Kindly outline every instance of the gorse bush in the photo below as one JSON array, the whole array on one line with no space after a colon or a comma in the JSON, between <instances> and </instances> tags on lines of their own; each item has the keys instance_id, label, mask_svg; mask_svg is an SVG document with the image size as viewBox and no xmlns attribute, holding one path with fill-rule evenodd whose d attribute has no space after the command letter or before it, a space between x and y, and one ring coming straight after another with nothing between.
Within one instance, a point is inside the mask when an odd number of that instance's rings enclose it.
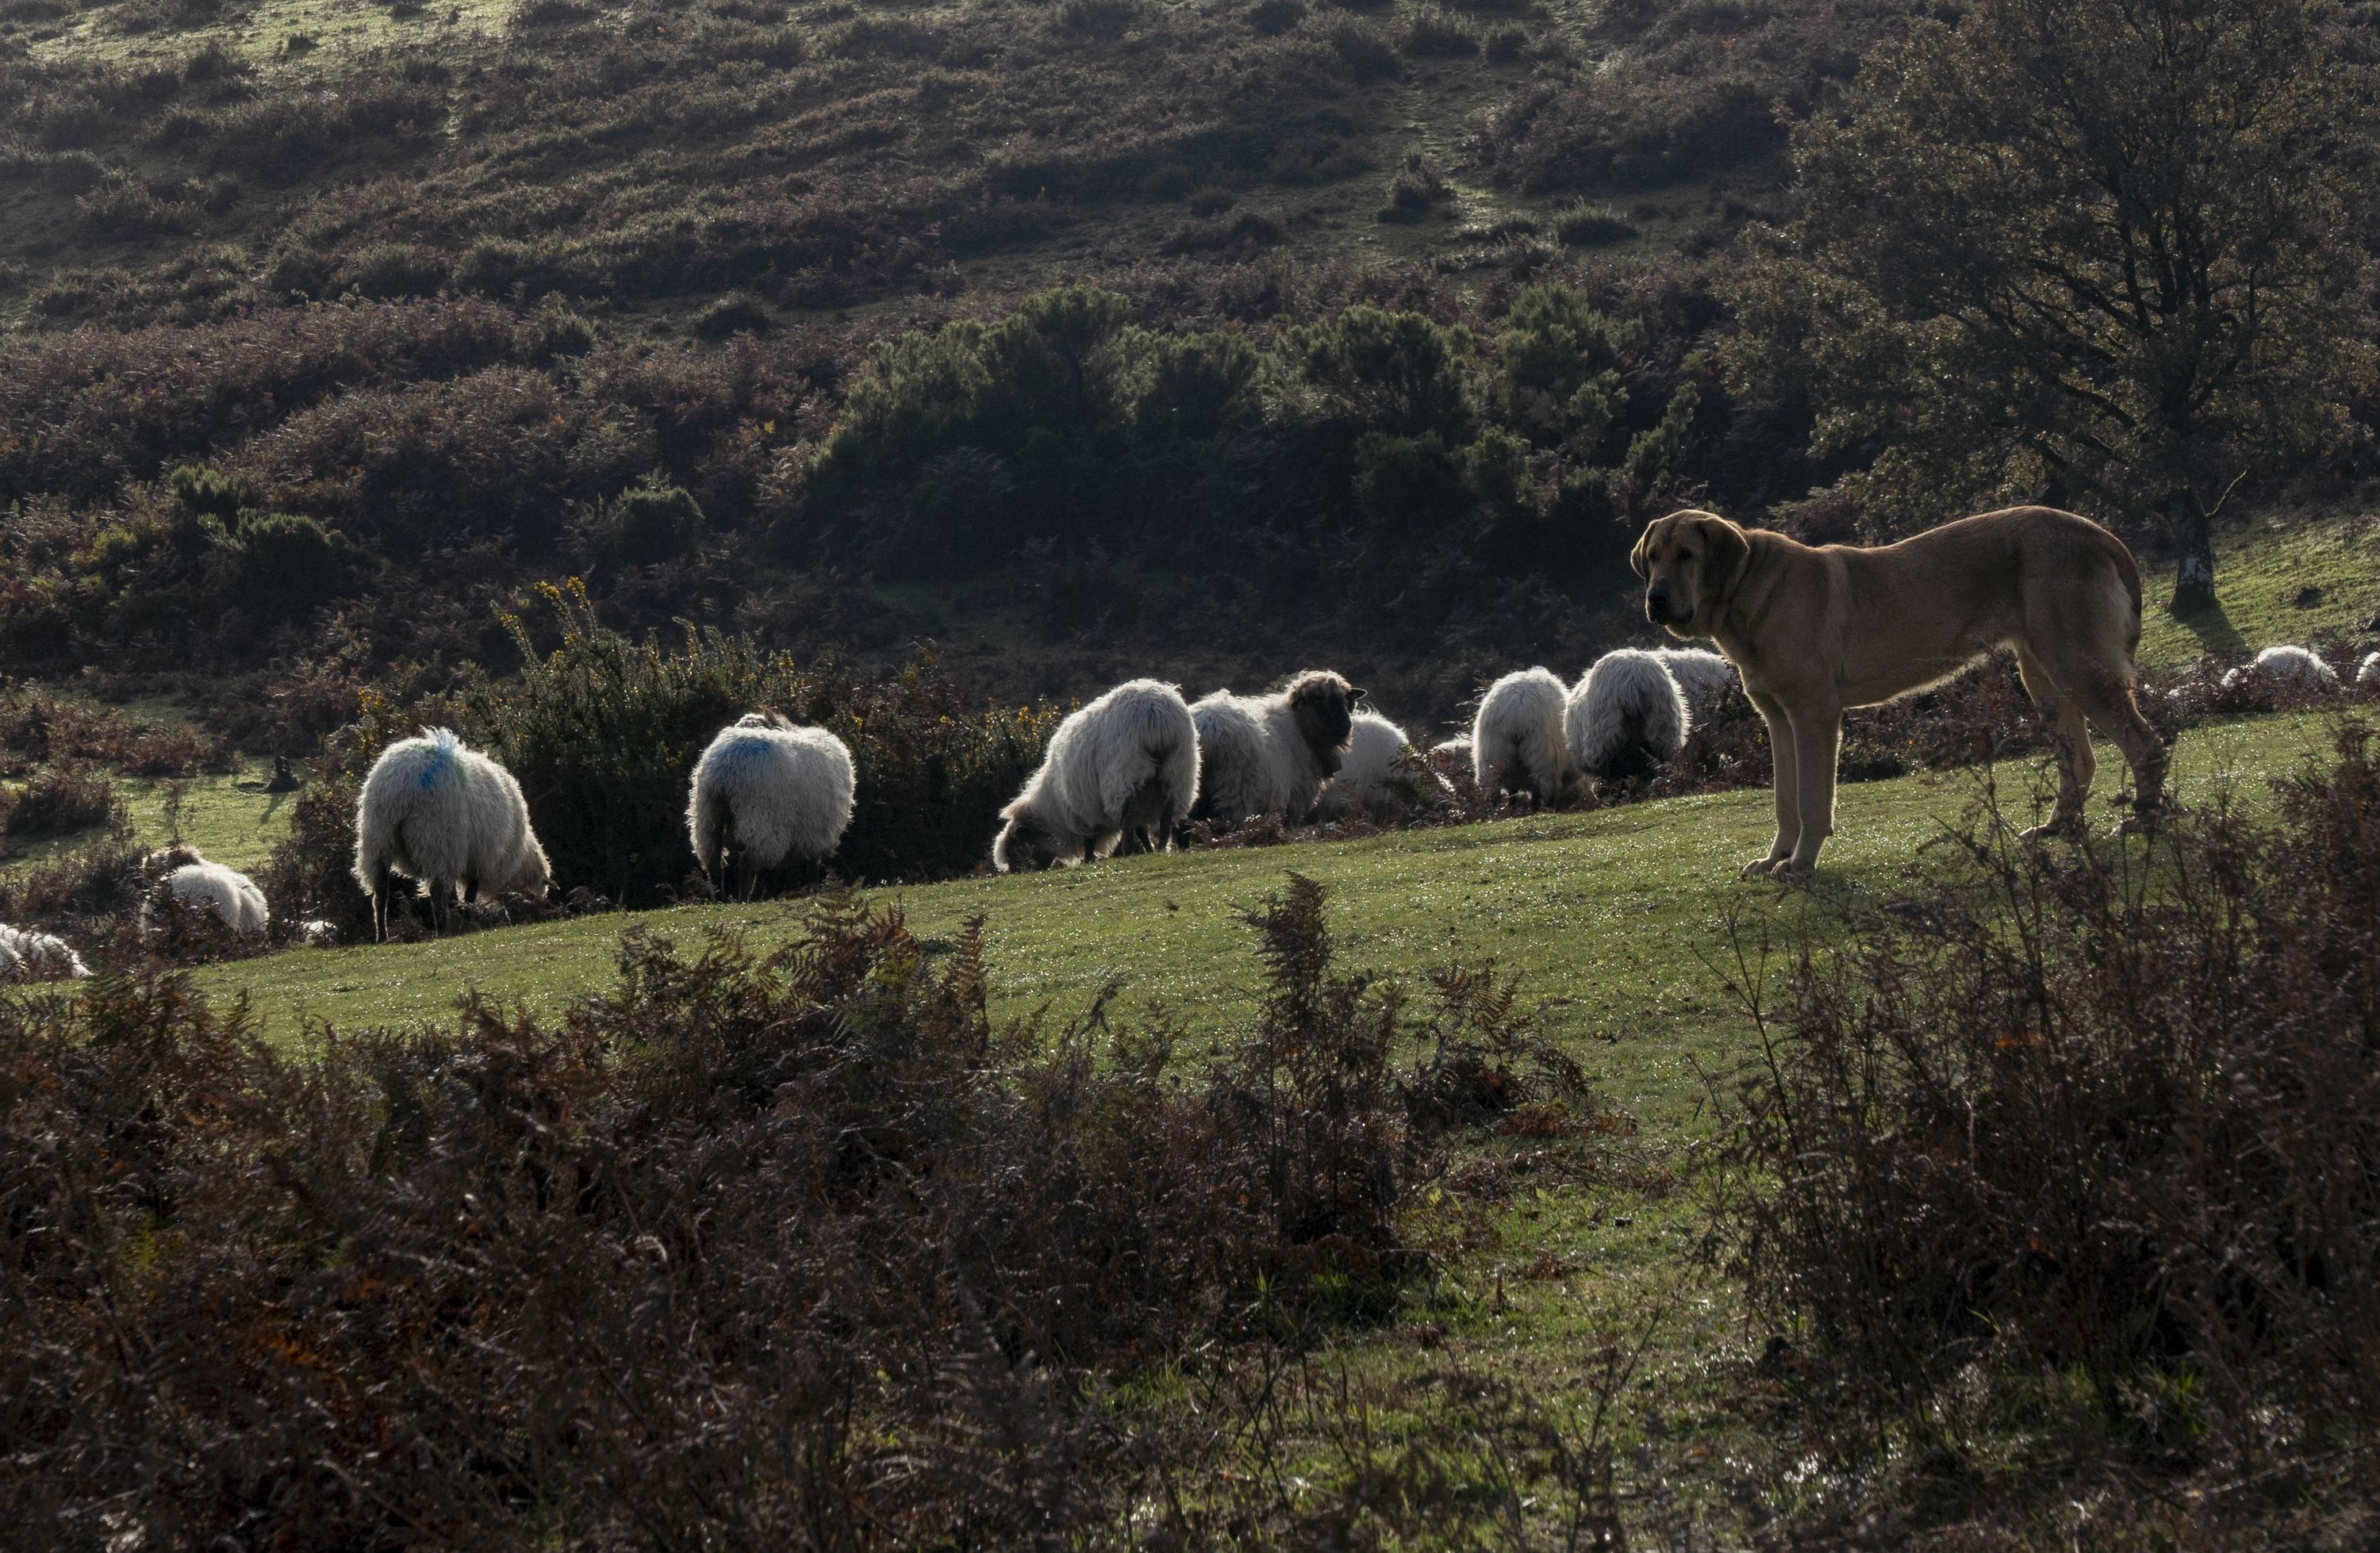
<instances>
[{"instance_id":1,"label":"gorse bush","mask_svg":"<svg viewBox=\"0 0 2380 1553\"><path fill-rule=\"evenodd\" d=\"M1850 948L1797 956L1736 1136L1743 1175L1728 1210L1751 1302L1874 1426L1871 1444L2058 1413L2095 1450L2229 1472L2252 1461L2283 1497L2302 1475L2346 1472L2369 1493L2380 1316L2369 1296L2380 1245L2380 772L2368 727L2346 723L2333 759L2279 785L2279 822L2263 830L2229 807L2164 828L2149 854L2031 849L1996 815L1951 837L1952 878L1888 909Z\"/></svg>"},{"instance_id":2,"label":"gorse bush","mask_svg":"<svg viewBox=\"0 0 2380 1553\"><path fill-rule=\"evenodd\" d=\"M852 880L929 880L965 873L987 858L999 811L1036 767L1058 714L1052 710L965 710L954 687L927 661L880 683L825 663L805 669L743 638L686 626L679 650L666 651L653 637L638 642L601 625L582 585L540 589L561 628L560 646L542 653L520 616L503 615L526 661L517 682L479 675L460 699L468 728L519 779L561 892L584 888L621 904L647 905L668 898L696 868L685 817L694 763L713 734L746 712L769 709L826 729L852 748L856 778L856 814L830 866ZM368 738L350 745L346 761L357 770L379 752Z\"/></svg>"},{"instance_id":3,"label":"gorse bush","mask_svg":"<svg viewBox=\"0 0 2380 1553\"><path fill-rule=\"evenodd\" d=\"M1419 1266L1397 1227L1441 1160L1390 1063L1397 1000L1333 975L1319 889L1296 880L1256 916L1271 992L1259 1015L1205 1073L1184 1072L1164 1025L1111 1025L1102 1002L1062 1030L990 1022L978 925L935 966L895 909L821 901L785 949L759 958L734 940L624 939L618 986L551 1026L474 1001L450 1027L333 1034L295 1062L174 977L103 978L82 997L0 999L0 1248L11 1270L0 1317L0 1502L18 1522L197 1547L230 1535L276 1545L358 1546L420 1538L502 1549L647 1542L851 1548L1034 1543L1053 1528L1190 1526L1234 1462L1199 1457L1195 1417L1179 1445L1116 1386L1195 1349L1280 1354L1310 1342L1319 1323L1389 1309ZM1439 1021L1463 1027L1475 989L1454 989ZM1182 1492L1146 1498L1151 1472Z\"/></svg>"}]
</instances>

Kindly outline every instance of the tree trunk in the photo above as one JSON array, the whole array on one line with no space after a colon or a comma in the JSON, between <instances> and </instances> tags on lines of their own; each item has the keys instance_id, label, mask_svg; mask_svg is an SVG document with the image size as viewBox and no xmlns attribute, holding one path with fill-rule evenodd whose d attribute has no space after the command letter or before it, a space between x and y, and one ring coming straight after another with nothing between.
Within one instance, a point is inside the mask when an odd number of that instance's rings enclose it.
<instances>
[{"instance_id":1,"label":"tree trunk","mask_svg":"<svg viewBox=\"0 0 2380 1553\"><path fill-rule=\"evenodd\" d=\"M2205 510L2189 487L2180 485L2170 491L2168 500L2168 525L2177 557L2175 589L2168 609L2173 613L2186 613L2216 606L2211 528Z\"/></svg>"}]
</instances>

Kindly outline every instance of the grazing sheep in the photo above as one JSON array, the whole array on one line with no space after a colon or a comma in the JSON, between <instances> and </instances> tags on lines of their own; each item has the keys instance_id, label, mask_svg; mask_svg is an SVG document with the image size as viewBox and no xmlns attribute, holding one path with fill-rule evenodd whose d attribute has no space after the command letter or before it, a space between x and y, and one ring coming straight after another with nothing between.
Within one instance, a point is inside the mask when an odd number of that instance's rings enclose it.
<instances>
[{"instance_id":1,"label":"grazing sheep","mask_svg":"<svg viewBox=\"0 0 2380 1553\"><path fill-rule=\"evenodd\" d=\"M2222 685L2227 688L2238 686L2251 671L2258 672L2279 683L2294 684L2311 689L2335 689L2338 686L2338 673L2315 653L2304 648L2291 645L2277 645L2262 649L2251 664L2230 670L2223 678Z\"/></svg>"},{"instance_id":2,"label":"grazing sheep","mask_svg":"<svg viewBox=\"0 0 2380 1553\"><path fill-rule=\"evenodd\" d=\"M52 935L0 925L0 980L85 978L91 975L74 950L62 940Z\"/></svg>"},{"instance_id":3,"label":"grazing sheep","mask_svg":"<svg viewBox=\"0 0 2380 1553\"><path fill-rule=\"evenodd\" d=\"M1189 707L1197 730L1200 767L1196 816L1232 824L1279 811L1292 826L1307 821L1325 782L1338 772L1346 756L1354 716L1364 693L1334 672L1307 670L1272 696L1245 698L1220 689Z\"/></svg>"},{"instance_id":4,"label":"grazing sheep","mask_svg":"<svg viewBox=\"0 0 2380 1553\"><path fill-rule=\"evenodd\" d=\"M2374 651L2361 661L2356 676L2356 684L2365 686L2380 686L2380 651Z\"/></svg>"},{"instance_id":5,"label":"grazing sheep","mask_svg":"<svg viewBox=\"0 0 2380 1553\"><path fill-rule=\"evenodd\" d=\"M1317 819L1334 820L1358 803L1374 811L1388 804L1410 804L1418 797L1421 783L1429 780L1411 748L1403 731L1376 711L1366 710L1353 717L1348 751L1339 770L1324 785L1318 798Z\"/></svg>"},{"instance_id":6,"label":"grazing sheep","mask_svg":"<svg viewBox=\"0 0 2380 1553\"><path fill-rule=\"evenodd\" d=\"M188 909L212 909L235 934L248 936L264 933L270 923L269 908L261 890L248 877L221 865L206 861L193 846L177 845L148 855L142 861L141 871L146 878L165 882L177 904ZM143 902L138 926L144 939L158 929L150 904Z\"/></svg>"},{"instance_id":7,"label":"grazing sheep","mask_svg":"<svg viewBox=\"0 0 2380 1553\"><path fill-rule=\"evenodd\" d=\"M1492 685L1479 705L1472 738L1475 777L1488 793L1527 793L1534 807L1548 806L1574 786L1578 777L1564 734L1563 722L1567 692L1560 680L1542 666L1506 674Z\"/></svg>"},{"instance_id":8,"label":"grazing sheep","mask_svg":"<svg viewBox=\"0 0 2380 1553\"><path fill-rule=\"evenodd\" d=\"M724 889L726 853L734 851L741 894L750 896L762 870L779 866L789 856L820 865L833 853L855 811L856 777L849 748L825 729L797 727L774 713L751 713L721 731L701 754L691 783L687 812L688 831L699 866L717 886Z\"/></svg>"},{"instance_id":9,"label":"grazing sheep","mask_svg":"<svg viewBox=\"0 0 2380 1553\"><path fill-rule=\"evenodd\" d=\"M436 924L443 928L449 892L459 888L465 902L476 900L480 891L543 896L552 881L549 863L532 831L522 790L508 771L484 755L467 749L450 730L439 728L392 746L380 756L366 777L358 807L354 876L372 898L375 942L385 942L395 874L424 881Z\"/></svg>"},{"instance_id":10,"label":"grazing sheep","mask_svg":"<svg viewBox=\"0 0 2380 1553\"><path fill-rule=\"evenodd\" d=\"M1470 735L1464 734L1444 740L1431 747L1429 754L1434 757L1444 756L1468 769L1473 763L1474 745Z\"/></svg>"},{"instance_id":11,"label":"grazing sheep","mask_svg":"<svg viewBox=\"0 0 2380 1553\"><path fill-rule=\"evenodd\" d=\"M1677 754L1692 724L1685 696L1661 659L1649 651L1620 649L1600 658L1568 695L1562 720L1571 761L1580 770L1605 780L1645 774L1653 763L1666 763Z\"/></svg>"},{"instance_id":12,"label":"grazing sheep","mask_svg":"<svg viewBox=\"0 0 2380 1553\"><path fill-rule=\"evenodd\" d=\"M1658 648L1651 649L1651 655L1660 661L1685 696L1691 710L1703 711L1717 704L1729 692L1740 688L1740 679L1733 665L1719 654L1704 649L1681 648Z\"/></svg>"},{"instance_id":13,"label":"grazing sheep","mask_svg":"<svg viewBox=\"0 0 2380 1553\"><path fill-rule=\"evenodd\" d=\"M337 945L339 936L335 925L325 919L310 919L299 923L292 936L295 942L309 946L329 947Z\"/></svg>"},{"instance_id":14,"label":"grazing sheep","mask_svg":"<svg viewBox=\"0 0 2380 1553\"><path fill-rule=\"evenodd\" d=\"M1170 850L1173 829L1197 801L1201 778L1198 728L1177 686L1140 678L1115 686L1063 719L1051 739L1044 762L1000 816L1005 823L993 846L993 861L998 872L1075 865L1114 854Z\"/></svg>"}]
</instances>

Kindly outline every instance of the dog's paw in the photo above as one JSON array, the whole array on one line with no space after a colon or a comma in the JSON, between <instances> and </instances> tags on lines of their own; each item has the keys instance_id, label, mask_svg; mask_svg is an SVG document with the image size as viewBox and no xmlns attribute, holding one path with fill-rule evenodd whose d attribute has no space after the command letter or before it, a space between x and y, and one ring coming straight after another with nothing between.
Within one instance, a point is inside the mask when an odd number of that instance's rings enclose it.
<instances>
[{"instance_id":1,"label":"dog's paw","mask_svg":"<svg viewBox=\"0 0 2380 1553\"><path fill-rule=\"evenodd\" d=\"M1739 874L1740 879L1750 879L1769 876L1782 869L1785 860L1770 857L1766 857L1752 861L1743 866Z\"/></svg>"},{"instance_id":2,"label":"dog's paw","mask_svg":"<svg viewBox=\"0 0 2380 1553\"><path fill-rule=\"evenodd\" d=\"M2029 844L2037 844L2049 840L2063 839L2076 843L2087 840L2087 827L2071 820L2054 821L2033 827L2020 832L2019 840Z\"/></svg>"}]
</instances>

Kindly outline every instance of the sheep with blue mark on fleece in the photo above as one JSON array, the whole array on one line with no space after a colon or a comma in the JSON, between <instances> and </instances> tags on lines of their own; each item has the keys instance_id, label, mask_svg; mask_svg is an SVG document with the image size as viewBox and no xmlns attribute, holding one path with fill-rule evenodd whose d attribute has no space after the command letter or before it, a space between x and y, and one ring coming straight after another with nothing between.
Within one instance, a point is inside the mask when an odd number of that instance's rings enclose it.
<instances>
[{"instance_id":1,"label":"sheep with blue mark on fleece","mask_svg":"<svg viewBox=\"0 0 2380 1553\"><path fill-rule=\"evenodd\" d=\"M482 892L543 897L552 881L549 863L533 832L524 796L515 778L499 763L465 746L449 729L436 728L383 750L365 779L358 807L354 876L372 899L375 942L386 942L395 877L416 879L427 886L435 925L443 928L450 892L472 901Z\"/></svg>"},{"instance_id":2,"label":"sheep with blue mark on fleece","mask_svg":"<svg viewBox=\"0 0 2380 1553\"><path fill-rule=\"evenodd\" d=\"M1053 734L1041 765L1001 815L1004 826L993 843L993 864L999 872L1069 866L1123 852L1172 850L1173 830L1199 799L1201 750L1197 726L1177 686L1141 678L1115 686L1066 717Z\"/></svg>"},{"instance_id":3,"label":"sheep with blue mark on fleece","mask_svg":"<svg viewBox=\"0 0 2380 1553\"><path fill-rule=\"evenodd\" d=\"M716 887L725 890L731 852L741 894L750 895L761 872L793 858L819 866L833 854L856 810L856 772L849 748L825 729L797 726L775 713L750 713L721 731L699 757L691 783L687 812L688 831L698 863Z\"/></svg>"}]
</instances>

